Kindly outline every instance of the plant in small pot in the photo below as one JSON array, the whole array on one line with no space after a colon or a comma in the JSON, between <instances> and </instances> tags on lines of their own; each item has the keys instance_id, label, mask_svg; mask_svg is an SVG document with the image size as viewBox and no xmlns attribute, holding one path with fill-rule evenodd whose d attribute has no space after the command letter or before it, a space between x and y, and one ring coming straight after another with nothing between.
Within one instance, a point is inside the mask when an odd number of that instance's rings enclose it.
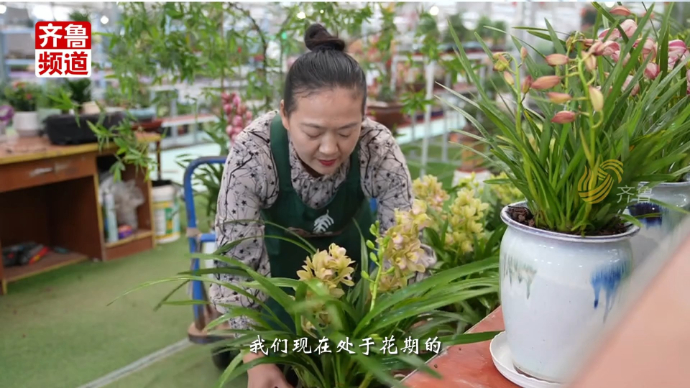
<instances>
[{"instance_id":1,"label":"plant in small pot","mask_svg":"<svg viewBox=\"0 0 690 388\"><path fill-rule=\"evenodd\" d=\"M420 233L429 221L423 202L417 201L409 211L396 211L396 225L380 235L378 222L373 224L361 241L360 252L350 252L334 244L318 249L297 234L272 223L266 225L290 233L287 240L304 249L305 263L292 277L263 276L241 262L223 254L242 240L220 247L214 255L193 255L227 263L226 267L184 272L171 278L149 283L199 281L217 284L244 295L256 304L257 310L232 304L222 304L227 312L206 326L210 334L228 336L222 347L239 353L222 375L218 386L222 386L258 364L282 364L296 374L300 388L362 388L405 387L395 376L417 369L436 377L440 376L426 361L449 345L485 341L494 337L496 332L465 334L458 332L455 326L459 316L441 310L446 306L483 295L496 294L498 281L485 276L462 279L498 266L494 258L460 266L426 276L425 254L419 239ZM246 316L251 322L249 329L218 329L219 325L236 316ZM230 272L248 280L240 284L218 281L205 275ZM247 363L241 362L248 353L264 354ZM187 305L189 301L166 301L169 305ZM265 238L286 238L266 234Z\"/></svg>"},{"instance_id":2,"label":"plant in small pot","mask_svg":"<svg viewBox=\"0 0 690 388\"><path fill-rule=\"evenodd\" d=\"M4 89L4 97L14 110L13 121L13 126L19 136L24 137L36 136L40 134L42 127L37 110L37 105L40 92L40 88L35 84L23 82L16 82Z\"/></svg>"},{"instance_id":3,"label":"plant in small pot","mask_svg":"<svg viewBox=\"0 0 690 388\"><path fill-rule=\"evenodd\" d=\"M92 108L89 103L93 103L91 93L92 81L87 78L82 78L75 80L66 79L65 84L66 90L70 93L70 98L74 104L74 111L80 113L86 113L90 114L94 113L98 113L98 108L95 112L90 108Z\"/></svg>"},{"instance_id":4,"label":"plant in small pot","mask_svg":"<svg viewBox=\"0 0 690 388\"><path fill-rule=\"evenodd\" d=\"M542 76L534 60L516 38L512 40L520 52L518 58L506 53L492 53L485 47L516 101L514 112L505 112L494 105L481 84L479 76L461 46L458 55L479 93L474 100L457 94L467 104L476 106L496 126L498 135L490 134L470 115L463 113L482 133L477 137L504 166L507 177L522 193L526 200L502 208L501 217L508 227L502 239L500 251L501 297L508 346L514 366L518 371L543 381L567 383L573 378L574 364L581 361L581 356L595 346L625 297L633 258L630 240L639 230L639 221L625 213L630 201L621 195L625 188L635 188L641 182L660 182L666 179L666 168L687 156L687 145L668 151L662 158L660 145L678 140L688 129L683 112L690 111L686 98L674 103L674 92L684 81L671 76L653 80L648 88L638 90L636 84L647 75L645 71L649 61L642 61L643 45L634 45L638 38L645 39L650 32L626 30L626 24L614 18L611 28L627 36L618 53L625 61L609 61L604 54L614 43L593 43L580 34L563 42L547 21L546 31L525 28L533 34L550 37L556 53L545 57L556 75ZM642 116L654 117L659 110L667 112L653 121L653 125L664 130L648 131L649 123ZM527 94L538 105L541 115L524 106ZM677 68L668 74L678 74L681 70ZM504 180L492 180L485 183L500 183ZM650 16L645 16L639 24L644 24ZM630 99L635 91L640 98ZM521 69L528 75L523 79Z\"/></svg>"}]
</instances>

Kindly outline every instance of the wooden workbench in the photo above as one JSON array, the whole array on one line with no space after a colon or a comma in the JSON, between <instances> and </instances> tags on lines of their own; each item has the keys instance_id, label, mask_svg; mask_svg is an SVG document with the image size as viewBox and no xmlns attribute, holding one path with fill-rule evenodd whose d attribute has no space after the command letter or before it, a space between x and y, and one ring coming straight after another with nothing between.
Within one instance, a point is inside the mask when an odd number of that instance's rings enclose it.
<instances>
[{"instance_id":1,"label":"wooden workbench","mask_svg":"<svg viewBox=\"0 0 690 388\"><path fill-rule=\"evenodd\" d=\"M0 292L7 293L7 283L63 266L90 259L109 260L150 249L155 246L151 197L151 182L145 178L144 172L129 165L121 174L124 181L133 179L144 195L145 203L137 208L139 230L131 237L112 243L105 243L104 224L99 197L99 171L106 170L113 161L116 148L112 146L101 149L98 143L67 146L52 145L46 137L18 138L16 143L0 143L0 246L7 246L25 242L33 242L66 249L70 253L51 253L34 264L4 268L0 259ZM152 133L140 133L140 140L147 143L160 141L160 136Z\"/></svg>"},{"instance_id":2,"label":"wooden workbench","mask_svg":"<svg viewBox=\"0 0 690 388\"><path fill-rule=\"evenodd\" d=\"M490 340L476 343L452 346L437 356L428 361L427 364L432 366L443 378L439 379L419 371L415 371L406 377L403 382L408 388L473 388L480 387L503 388L517 388L519 387L503 377L494 365L490 351ZM493 331L504 331L504 326L502 310L500 307L469 330L468 333L475 333Z\"/></svg>"}]
</instances>

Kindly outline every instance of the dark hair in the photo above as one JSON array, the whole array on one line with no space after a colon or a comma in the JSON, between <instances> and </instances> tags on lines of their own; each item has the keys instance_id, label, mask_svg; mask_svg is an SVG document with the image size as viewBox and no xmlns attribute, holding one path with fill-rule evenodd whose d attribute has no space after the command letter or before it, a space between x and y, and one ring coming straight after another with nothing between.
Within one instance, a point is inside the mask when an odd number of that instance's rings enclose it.
<instances>
[{"instance_id":1,"label":"dark hair","mask_svg":"<svg viewBox=\"0 0 690 388\"><path fill-rule=\"evenodd\" d=\"M285 114L289 116L296 108L296 96L304 96L321 89L337 87L350 88L358 91L363 96L362 111L363 113L366 101L366 78L364 72L356 60L344 52L346 44L343 40L333 36L320 24L312 24L305 33L305 44L310 51L297 59L287 73L283 98Z\"/></svg>"}]
</instances>

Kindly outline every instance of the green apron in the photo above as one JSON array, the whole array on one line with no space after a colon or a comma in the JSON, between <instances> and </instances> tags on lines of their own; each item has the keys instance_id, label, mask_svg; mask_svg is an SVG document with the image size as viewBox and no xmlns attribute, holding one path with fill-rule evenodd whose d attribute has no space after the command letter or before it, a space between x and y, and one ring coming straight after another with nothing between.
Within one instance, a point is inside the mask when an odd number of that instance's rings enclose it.
<instances>
[{"instance_id":1,"label":"green apron","mask_svg":"<svg viewBox=\"0 0 690 388\"><path fill-rule=\"evenodd\" d=\"M278 175L279 192L277 200L271 207L263 210L261 214L263 219L298 232L318 250L326 250L333 243L346 249L347 254L355 263L356 269L353 275L353 280L358 280L361 269L361 237L358 228L354 223L355 219L366 239L371 238L369 230L375 219L367 198L361 188L359 161L359 144L350 157L350 167L346 179L329 202L319 209L313 209L304 203L292 186L288 134L277 114L271 125L271 148ZM288 241L274 238L265 238L264 241L269 257L271 277L298 279L297 271L301 270L308 255L307 251ZM291 316L274 300L270 299L265 303L278 317L286 325L294 332L295 328ZM280 236L295 240L296 236L272 225L265 225L265 235L270 236ZM278 331L280 327L271 320L266 320ZM294 295L294 289L283 288L290 295Z\"/></svg>"}]
</instances>

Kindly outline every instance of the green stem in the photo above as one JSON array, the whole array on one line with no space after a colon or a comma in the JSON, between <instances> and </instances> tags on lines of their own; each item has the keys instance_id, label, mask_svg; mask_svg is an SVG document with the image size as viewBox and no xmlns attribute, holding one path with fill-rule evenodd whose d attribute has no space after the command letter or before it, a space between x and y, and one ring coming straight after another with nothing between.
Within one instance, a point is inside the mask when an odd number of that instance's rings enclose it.
<instances>
[{"instance_id":1,"label":"green stem","mask_svg":"<svg viewBox=\"0 0 690 388\"><path fill-rule=\"evenodd\" d=\"M369 373L367 373L364 380L362 382L359 387L360 388L367 388L372 380L373 378L373 374Z\"/></svg>"},{"instance_id":2,"label":"green stem","mask_svg":"<svg viewBox=\"0 0 690 388\"><path fill-rule=\"evenodd\" d=\"M370 307L370 311L374 310L376 300L378 287L380 280L382 272L382 265L380 264L379 263L382 263L382 259L379 255L378 261L380 262L376 264L378 265L378 267L377 274L373 285L372 294L372 299Z\"/></svg>"}]
</instances>

